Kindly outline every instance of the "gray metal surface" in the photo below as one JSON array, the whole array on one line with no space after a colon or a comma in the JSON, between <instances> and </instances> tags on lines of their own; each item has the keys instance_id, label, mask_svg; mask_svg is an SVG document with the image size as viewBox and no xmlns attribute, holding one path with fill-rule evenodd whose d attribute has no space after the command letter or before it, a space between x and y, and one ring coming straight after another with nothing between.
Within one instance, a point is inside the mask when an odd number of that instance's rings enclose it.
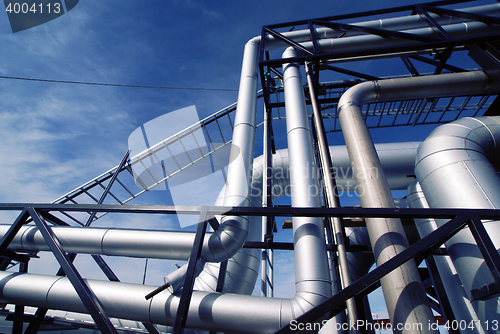
<instances>
[{"instance_id":1,"label":"gray metal surface","mask_svg":"<svg viewBox=\"0 0 500 334\"><path fill-rule=\"evenodd\" d=\"M419 148L415 171L430 207L455 208L500 208L500 197L498 192L500 188L500 179L497 172L499 151L498 144L500 137L500 117L483 117L478 119L466 118L441 126L432 132ZM470 291L492 282L493 279L469 230L465 229L452 238L446 245L468 297L472 300ZM475 301L473 305L479 318L483 321L499 318L497 307L499 300L497 296L485 301ZM486 222L485 227L496 248L500 248L500 226L498 222ZM489 328L488 334L497 332ZM438 225L443 223L438 220Z\"/></svg>"},{"instance_id":2,"label":"gray metal surface","mask_svg":"<svg viewBox=\"0 0 500 334\"><path fill-rule=\"evenodd\" d=\"M319 162L321 165L321 174L326 194L325 203L329 207L340 207L339 193L336 184L332 160L330 155L328 143L317 100L316 92L314 88L312 67L310 63L306 63L305 68L311 101L313 116L313 124L320 158ZM337 247L337 252L338 268L336 268L330 253L329 255L330 278L333 286L337 276L342 278L338 287L331 288L334 294L340 287L344 288L352 283L350 274L345 245L345 231L340 217L330 217L325 220L325 224L330 224L333 237L332 243L335 243ZM346 302L348 315L350 324L354 324L358 322L359 318L355 299L351 298ZM360 332L358 328L353 327L350 331L351 334L356 334ZM340 314L335 318L338 323L344 321L340 318L343 314ZM325 226L327 232L329 226Z\"/></svg>"},{"instance_id":3,"label":"gray metal surface","mask_svg":"<svg viewBox=\"0 0 500 334\"><path fill-rule=\"evenodd\" d=\"M434 260L438 269L440 278L443 281L446 294L452 306L452 311L456 319L462 320L468 323L475 323L478 325L460 329L462 334L473 334L484 333L484 329L469 299L460 279L456 274L456 270L449 256L434 256ZM410 208L428 208L429 206L419 183L416 179L408 188L406 202ZM424 237L433 231L438 228L436 221L430 218L414 219L420 237Z\"/></svg>"},{"instance_id":4,"label":"gray metal surface","mask_svg":"<svg viewBox=\"0 0 500 334\"><path fill-rule=\"evenodd\" d=\"M353 167L362 207L379 207L384 208L395 207L393 198L374 145L361 112L361 105L377 99L380 90L375 89L386 82L355 85L343 95L338 103L339 119L346 144ZM425 293L415 262L411 260L384 277L381 281L381 285L390 319L392 323L401 324L428 323L435 321L427 301ZM391 218L383 219L367 219L366 223L375 261L378 267L409 247L400 219ZM395 331L399 333L428 333L435 332L428 328L416 328L411 325Z\"/></svg>"},{"instance_id":5,"label":"gray metal surface","mask_svg":"<svg viewBox=\"0 0 500 334\"><path fill-rule=\"evenodd\" d=\"M311 135L300 71L300 65L296 63L290 63L283 66L285 97L285 103L287 118L287 140L289 149L290 171L291 205L297 207L317 207L321 206L317 167L314 159ZM323 222L321 218L293 217L296 295L292 301L292 314L299 314L324 301L331 296L332 291L327 261L327 256ZM288 48L283 55L284 58L296 56L294 48Z\"/></svg>"}]
</instances>

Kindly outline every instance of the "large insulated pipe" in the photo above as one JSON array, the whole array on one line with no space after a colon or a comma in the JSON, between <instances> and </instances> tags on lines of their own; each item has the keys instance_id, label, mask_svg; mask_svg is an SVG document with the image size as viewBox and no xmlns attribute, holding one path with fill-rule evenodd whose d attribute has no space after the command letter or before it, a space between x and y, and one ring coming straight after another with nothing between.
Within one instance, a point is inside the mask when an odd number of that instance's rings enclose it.
<instances>
[{"instance_id":1,"label":"large insulated pipe","mask_svg":"<svg viewBox=\"0 0 500 334\"><path fill-rule=\"evenodd\" d=\"M319 183L317 179L318 175L313 153L313 149L309 121L303 89L299 63L285 63L283 67L283 80L285 100L288 151L290 162L290 174L291 204L295 207L321 207ZM295 272L297 292L300 297L295 300L307 299L312 300L315 305L319 304L331 296L332 292L327 256L323 222L321 218L303 217L292 217L295 246L308 247L307 255L296 249L294 253L295 259ZM283 58L291 58L296 56L296 52L293 48L289 48L283 53ZM310 309L311 305L302 302L300 306L305 310Z\"/></svg>"},{"instance_id":2,"label":"large insulated pipe","mask_svg":"<svg viewBox=\"0 0 500 334\"><path fill-rule=\"evenodd\" d=\"M393 198L374 145L361 111L363 104L376 101L378 97L378 82L370 82L357 85L345 92L338 103L337 109L342 130L353 168L361 204L364 207L391 208L395 206ZM400 333L427 333L432 331L427 327L413 327L411 324L427 324L435 321L427 301L425 292L415 262L411 260L396 269L380 280L389 316L396 331ZM379 266L409 247L407 239L400 219L380 218L368 218L366 223L376 264ZM406 324L410 324L407 328Z\"/></svg>"},{"instance_id":3,"label":"large insulated pipe","mask_svg":"<svg viewBox=\"0 0 500 334\"><path fill-rule=\"evenodd\" d=\"M451 305L452 311L455 319L470 324L477 324L474 326L462 326L459 331L463 334L484 334L484 329L476 314L464 289L459 277L457 276L455 268L449 256L434 256L434 261L439 272L439 276L443 283L446 295ZM416 180L408 187L406 201L409 208L430 208L422 190L419 182ZM430 218L422 218L418 219L414 219L416 228L421 238L426 236L438 228L436 221Z\"/></svg>"},{"instance_id":4,"label":"large insulated pipe","mask_svg":"<svg viewBox=\"0 0 500 334\"><path fill-rule=\"evenodd\" d=\"M436 208L500 208L500 179L498 175L500 150L500 117L482 117L480 118L463 118L435 129L421 145L418 151L415 172L430 206ZM499 320L500 311L498 307L500 300L497 296L484 301L472 301L471 290L476 289L493 282L493 278L485 263L469 230L464 228L445 244L452 259L465 290L483 324L487 321ZM500 249L500 222L484 222L485 228L497 249ZM498 332L498 328L494 329L490 327L484 329L489 333ZM439 226L444 222L438 221Z\"/></svg>"},{"instance_id":5,"label":"large insulated pipe","mask_svg":"<svg viewBox=\"0 0 500 334\"><path fill-rule=\"evenodd\" d=\"M343 94L338 104L339 118L346 143L353 166L357 185L361 189L360 196L361 204L365 207L394 207L393 199L370 135L361 112L362 104L407 99L430 98L442 96L455 96L475 94L484 94L497 92L499 88L498 83L491 81L483 71L452 74L446 74L435 76L385 80L381 81L366 82L353 87ZM409 262L381 280L383 290L392 323L428 323L432 318L420 280L415 263ZM386 261L409 246L400 221L392 219L369 219L367 225L377 266ZM401 304L402 294L408 294L407 298L408 302ZM415 291L410 293L409 286L415 286ZM395 287L395 281L399 286Z\"/></svg>"},{"instance_id":6,"label":"large insulated pipe","mask_svg":"<svg viewBox=\"0 0 500 334\"><path fill-rule=\"evenodd\" d=\"M251 203L249 197L252 177L252 164L254 156L254 145L256 122L256 102L258 75L257 70L257 56L259 44L259 39L252 39L246 44L244 53L237 106L235 117L230 157L230 163L228 167L227 180L223 205L228 206L247 206ZM211 235L208 244L208 252L205 248L202 254L203 259L209 262L218 262L226 260L235 255L243 246L248 234L248 218L231 216L225 216L219 229Z\"/></svg>"}]
</instances>

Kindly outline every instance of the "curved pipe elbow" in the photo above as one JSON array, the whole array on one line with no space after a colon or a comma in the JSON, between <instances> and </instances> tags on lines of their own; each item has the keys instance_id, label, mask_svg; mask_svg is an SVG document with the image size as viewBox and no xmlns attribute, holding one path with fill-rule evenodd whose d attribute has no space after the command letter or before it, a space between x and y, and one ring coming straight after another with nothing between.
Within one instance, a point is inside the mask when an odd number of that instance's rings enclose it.
<instances>
[{"instance_id":1,"label":"curved pipe elbow","mask_svg":"<svg viewBox=\"0 0 500 334\"><path fill-rule=\"evenodd\" d=\"M341 97L338 103L338 108L339 113L347 107L355 105L361 108L363 104L371 102L376 102L379 97L379 86L378 81L367 81L356 85L347 90Z\"/></svg>"},{"instance_id":2,"label":"curved pipe elbow","mask_svg":"<svg viewBox=\"0 0 500 334\"><path fill-rule=\"evenodd\" d=\"M250 202L249 196L252 177L251 173L254 153L253 146L255 135L255 128L258 73L258 54L261 37L255 37L246 42L243 59L237 109L234 123L233 140L231 151L231 162L228 168L227 185L222 204L229 206L248 206ZM248 229L249 223L247 218L241 217L225 216L218 230L212 234L202 251L202 258L208 262L219 262L227 260L237 254L242 248L248 236Z\"/></svg>"},{"instance_id":3,"label":"curved pipe elbow","mask_svg":"<svg viewBox=\"0 0 500 334\"><path fill-rule=\"evenodd\" d=\"M500 186L500 179L497 171L499 167L498 157L500 153L500 117L463 118L436 128L418 148L415 169L415 173L431 207L470 208L500 208L500 200L498 196L498 190Z\"/></svg>"},{"instance_id":4,"label":"curved pipe elbow","mask_svg":"<svg viewBox=\"0 0 500 334\"><path fill-rule=\"evenodd\" d=\"M220 227L220 228L211 235L209 241L204 245L201 257L208 262L221 262L227 260L235 255L242 249L248 236L248 229L249 223L247 218L243 217L229 217Z\"/></svg>"},{"instance_id":5,"label":"curved pipe elbow","mask_svg":"<svg viewBox=\"0 0 500 334\"><path fill-rule=\"evenodd\" d=\"M456 163L464 161L487 161L497 168L499 164L498 157L500 153L500 118L496 117L483 117L479 118L464 118L441 126L435 129L418 148L415 167L415 171L421 184L428 176L442 167L451 163Z\"/></svg>"}]
</instances>

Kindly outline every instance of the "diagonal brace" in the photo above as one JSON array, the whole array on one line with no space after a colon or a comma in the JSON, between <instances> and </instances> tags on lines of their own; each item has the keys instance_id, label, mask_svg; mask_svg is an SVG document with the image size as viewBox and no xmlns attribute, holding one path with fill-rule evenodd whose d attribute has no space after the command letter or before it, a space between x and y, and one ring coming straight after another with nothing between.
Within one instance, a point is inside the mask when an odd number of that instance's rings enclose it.
<instances>
[{"instance_id":1,"label":"diagonal brace","mask_svg":"<svg viewBox=\"0 0 500 334\"><path fill-rule=\"evenodd\" d=\"M198 224L192 251L188 262L188 266L186 275L177 312L172 334L182 334L183 332L187 317L190 303L192 295L192 291L194 283L196 267L197 267L197 262L200 258L207 225L208 224L206 212L202 212L200 216L200 221Z\"/></svg>"},{"instance_id":2,"label":"diagonal brace","mask_svg":"<svg viewBox=\"0 0 500 334\"><path fill-rule=\"evenodd\" d=\"M48 226L34 208L28 208L28 211L49 247L69 279L76 291L101 332L108 334L117 334L117 331L111 323L99 301L90 288L83 279L74 266L68 259L52 229Z\"/></svg>"},{"instance_id":3,"label":"diagonal brace","mask_svg":"<svg viewBox=\"0 0 500 334\"><path fill-rule=\"evenodd\" d=\"M111 179L108 183L100 198L97 203L97 204L101 204L103 203L106 196L109 192L118 175L121 171L129 158L130 150L127 150L127 151L122 159L120 163L114 172ZM87 227L90 226L94 219L96 215L96 211L93 211L90 216L85 225L83 226Z\"/></svg>"},{"instance_id":4,"label":"diagonal brace","mask_svg":"<svg viewBox=\"0 0 500 334\"><path fill-rule=\"evenodd\" d=\"M500 285L500 256L497 251L483 224L479 218L473 218L469 224L469 228L489 269L496 283Z\"/></svg>"},{"instance_id":5,"label":"diagonal brace","mask_svg":"<svg viewBox=\"0 0 500 334\"><path fill-rule=\"evenodd\" d=\"M419 254L428 254L436 249L454 235L466 225L471 217L461 216L457 216L446 223L402 252L387 261L336 294L324 302L295 319L299 323L312 323L331 310L330 315L335 315L345 308L345 302L350 298L367 294L372 286L378 283L381 278L396 268ZM289 324L274 333L278 334L293 333L294 331Z\"/></svg>"}]
</instances>

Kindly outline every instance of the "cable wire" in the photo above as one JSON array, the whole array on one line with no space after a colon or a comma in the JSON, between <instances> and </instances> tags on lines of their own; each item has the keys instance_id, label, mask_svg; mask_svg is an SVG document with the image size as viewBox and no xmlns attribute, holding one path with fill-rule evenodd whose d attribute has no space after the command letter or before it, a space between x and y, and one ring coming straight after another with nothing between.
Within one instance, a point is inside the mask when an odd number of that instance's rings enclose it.
<instances>
[{"instance_id":1,"label":"cable wire","mask_svg":"<svg viewBox=\"0 0 500 334\"><path fill-rule=\"evenodd\" d=\"M107 86L118 87L141 88L163 89L178 90L193 90L216 91L237 91L237 89L215 88L188 87L159 86L141 85L118 84L110 83L85 82L79 81L54 80L50 79L28 78L23 77L3 76L0 75L1 80L2 79L22 80L27 81L46 82L55 83L76 84L85 85Z\"/></svg>"}]
</instances>

